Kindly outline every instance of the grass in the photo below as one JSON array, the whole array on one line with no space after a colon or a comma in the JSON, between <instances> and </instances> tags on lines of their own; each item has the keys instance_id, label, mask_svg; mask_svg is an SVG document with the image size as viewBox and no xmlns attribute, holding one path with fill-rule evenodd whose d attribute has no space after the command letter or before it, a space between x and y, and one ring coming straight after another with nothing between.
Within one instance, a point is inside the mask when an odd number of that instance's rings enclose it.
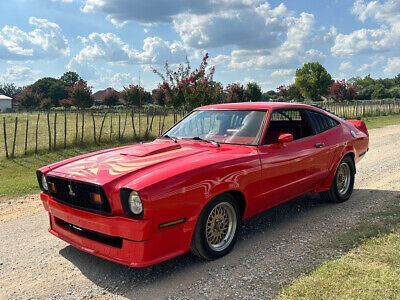
<instances>
[{"instance_id":1,"label":"grass","mask_svg":"<svg viewBox=\"0 0 400 300\"><path fill-rule=\"evenodd\" d=\"M393 203L385 207L380 211L368 214L364 216L359 225L336 237L327 247L351 251L339 259L325 263L309 275L301 277L282 289L276 300L289 299L400 299L400 293L400 195L387 194L388 197L393 197Z\"/></svg>"},{"instance_id":2,"label":"grass","mask_svg":"<svg viewBox=\"0 0 400 300\"><path fill-rule=\"evenodd\" d=\"M371 117L367 117L361 119L366 123L368 129L379 128L391 125L400 124L400 114L397 114L393 115L383 116Z\"/></svg>"},{"instance_id":3,"label":"grass","mask_svg":"<svg viewBox=\"0 0 400 300\"><path fill-rule=\"evenodd\" d=\"M65 123L66 117L66 148L73 148L81 144L94 144L94 132L92 116L90 112L84 112L84 125L82 131L82 111L78 115L74 112L57 112L57 119L53 111L49 115L51 148L54 150L54 133L56 132L56 150L64 149ZM28 113L0 114L0 157L5 157L5 145L3 129L3 122L6 122L7 144L8 151L11 156L14 137L15 120L18 116L18 121L16 137L15 154L16 158L25 154L25 142L27 118L29 121L27 144L27 154L31 155L35 152L36 144L36 123L38 119L38 113ZM102 129L101 144L119 141L119 131L122 136L124 126L125 128L123 139L132 141L134 137L134 132L132 124L131 114L121 111L119 112L109 112L104 120L104 124ZM37 144L38 152L49 152L49 131L47 117L46 113L41 113L38 122L38 137ZM172 113L166 114L164 126L162 126L163 116L159 115L155 115L153 121L152 128L149 132L149 135L158 136L160 131L164 131L169 128L174 124L174 117ZM140 127L140 137L142 138L146 135L147 122L151 123L152 113L147 121L147 114L141 112L139 124L139 115L136 111L134 118L135 130L138 137ZM104 115L104 113L98 112L94 112L96 135L97 143L99 139L100 130ZM82 133L83 135L83 142L81 143Z\"/></svg>"},{"instance_id":4,"label":"grass","mask_svg":"<svg viewBox=\"0 0 400 300\"><path fill-rule=\"evenodd\" d=\"M310 275L302 278L282 290L277 299L281 300L286 299L399 299L400 295L400 226L395 232L367 240L348 254L337 260L325 263Z\"/></svg>"}]
</instances>

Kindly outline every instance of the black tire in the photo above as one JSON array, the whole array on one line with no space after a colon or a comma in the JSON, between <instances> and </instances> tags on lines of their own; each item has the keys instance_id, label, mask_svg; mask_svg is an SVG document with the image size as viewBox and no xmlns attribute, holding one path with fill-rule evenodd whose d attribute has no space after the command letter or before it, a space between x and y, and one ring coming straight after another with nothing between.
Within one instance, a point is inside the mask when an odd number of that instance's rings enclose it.
<instances>
[{"instance_id":1,"label":"black tire","mask_svg":"<svg viewBox=\"0 0 400 300\"><path fill-rule=\"evenodd\" d=\"M337 169L331 186L329 190L325 192L320 193L322 199L328 202L339 203L346 201L351 197L353 191L355 176L355 167L353 159L348 155L346 155L339 164ZM343 175L347 171L342 171L348 168L349 174L348 185L343 182L347 182Z\"/></svg>"},{"instance_id":2,"label":"black tire","mask_svg":"<svg viewBox=\"0 0 400 300\"><path fill-rule=\"evenodd\" d=\"M227 193L224 193L212 199L203 209L196 224L191 245L191 252L198 257L208 260L212 260L217 259L225 255L231 251L237 239L239 230L241 226L241 217L239 205L233 196ZM236 226L232 226L232 231L228 231L224 236L223 229L221 229L219 224L217 229L215 231L209 228L214 228L219 220L215 220L215 212L223 210L226 209L226 214L228 214L228 219L232 218L233 223L236 222ZM215 247L219 244L213 244L209 241L216 236L213 236L207 239L207 231L210 235L211 231L216 232L222 237L223 235L224 238L220 244L226 239L225 244L219 248ZM211 214L215 208L216 209L212 216ZM209 221L209 225L207 228L207 221ZM236 217L236 221L233 220Z\"/></svg>"}]
</instances>

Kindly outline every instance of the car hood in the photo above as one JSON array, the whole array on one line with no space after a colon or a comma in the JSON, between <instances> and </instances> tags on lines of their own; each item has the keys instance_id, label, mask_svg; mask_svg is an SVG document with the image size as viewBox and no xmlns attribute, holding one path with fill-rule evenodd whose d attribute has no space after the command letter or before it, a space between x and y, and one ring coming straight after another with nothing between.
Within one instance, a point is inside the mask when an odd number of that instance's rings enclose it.
<instances>
[{"instance_id":1,"label":"car hood","mask_svg":"<svg viewBox=\"0 0 400 300\"><path fill-rule=\"evenodd\" d=\"M210 147L202 147L187 145L183 145L167 140L157 140L150 143L133 145L129 147L114 150L104 153L96 154L59 166L52 170L50 175L65 177L70 179L94 183L102 185L129 175L152 168L158 165L185 157L195 155L206 151L210 151Z\"/></svg>"}]
</instances>

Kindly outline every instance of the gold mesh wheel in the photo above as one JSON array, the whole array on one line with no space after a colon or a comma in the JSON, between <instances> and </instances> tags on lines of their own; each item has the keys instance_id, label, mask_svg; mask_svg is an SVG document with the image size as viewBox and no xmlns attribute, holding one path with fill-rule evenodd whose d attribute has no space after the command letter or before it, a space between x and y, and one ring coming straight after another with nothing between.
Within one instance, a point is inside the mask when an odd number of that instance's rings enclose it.
<instances>
[{"instance_id":1,"label":"gold mesh wheel","mask_svg":"<svg viewBox=\"0 0 400 300\"><path fill-rule=\"evenodd\" d=\"M237 224L237 219L235 209L230 203L226 202L221 202L212 209L207 219L206 226L206 239L209 246L215 251L222 251L228 247L232 241L235 235Z\"/></svg>"}]
</instances>

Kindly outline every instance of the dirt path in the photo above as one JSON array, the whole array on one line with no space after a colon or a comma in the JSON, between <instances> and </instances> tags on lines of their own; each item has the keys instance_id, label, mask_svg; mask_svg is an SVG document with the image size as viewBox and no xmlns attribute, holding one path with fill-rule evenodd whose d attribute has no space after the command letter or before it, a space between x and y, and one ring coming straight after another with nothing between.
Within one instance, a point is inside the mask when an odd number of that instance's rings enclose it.
<instances>
[{"instance_id":1,"label":"dirt path","mask_svg":"<svg viewBox=\"0 0 400 300\"><path fill-rule=\"evenodd\" d=\"M370 151L357 167L356 188L352 197L348 202L337 205L320 202L317 196L309 195L294 200L251 219L244 224L239 240L233 252L218 261L205 262L188 254L149 268L133 269L104 260L79 251L48 233L48 218L36 196L14 199L3 199L0 203L0 299L50 298L54 299L85 298L137 298L141 299L170 298L270 298L279 291L280 285L308 270L323 261L341 255L340 251L332 248L320 246L328 243L334 237L355 226L362 216L366 213L380 210L384 205L397 200L400 194L400 124L371 131Z\"/></svg>"}]
</instances>

